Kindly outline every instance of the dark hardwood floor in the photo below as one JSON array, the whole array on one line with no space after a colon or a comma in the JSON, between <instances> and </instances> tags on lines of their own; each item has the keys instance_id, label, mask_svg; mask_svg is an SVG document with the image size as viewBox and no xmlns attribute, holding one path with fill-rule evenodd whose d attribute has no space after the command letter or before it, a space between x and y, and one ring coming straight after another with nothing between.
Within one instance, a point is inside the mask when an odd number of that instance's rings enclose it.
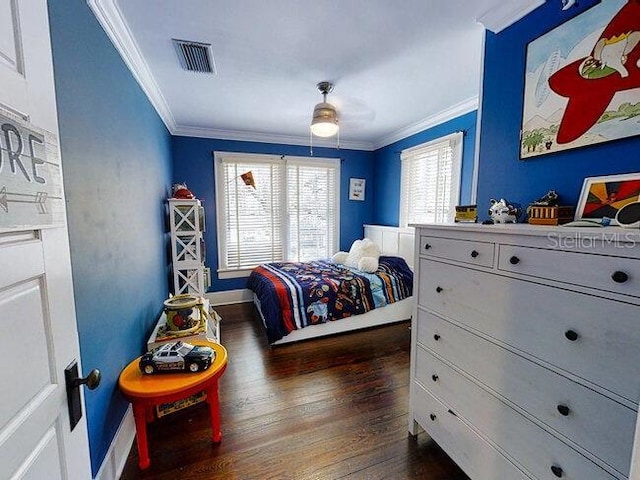
<instances>
[{"instance_id":1,"label":"dark hardwood floor","mask_svg":"<svg viewBox=\"0 0 640 480\"><path fill-rule=\"evenodd\" d=\"M121 478L125 480L140 479L256 479L332 480L337 479L386 479L469 480L435 443L428 441L424 432L415 438L408 436L408 394L410 333L407 322L351 333L269 348L252 304L242 304L217 308L222 318L222 342L229 352L229 365L220 383L220 399L223 439L219 445L211 443L208 410L201 404L162 418L148 425L151 467L143 472L138 470L136 449L134 444Z\"/></svg>"}]
</instances>

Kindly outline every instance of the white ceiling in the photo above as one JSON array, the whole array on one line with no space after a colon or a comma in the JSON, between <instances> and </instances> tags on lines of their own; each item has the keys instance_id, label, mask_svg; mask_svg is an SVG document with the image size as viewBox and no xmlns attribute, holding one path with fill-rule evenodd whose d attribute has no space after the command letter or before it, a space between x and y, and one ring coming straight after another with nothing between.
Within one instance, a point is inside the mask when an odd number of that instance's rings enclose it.
<instances>
[{"instance_id":1,"label":"white ceiling","mask_svg":"<svg viewBox=\"0 0 640 480\"><path fill-rule=\"evenodd\" d=\"M539 5L543 0L183 0L88 0L96 15L173 134L298 144L309 143L309 125L314 105L323 99L316 89L317 82L328 80L336 85L328 100L339 109L341 145L347 148L373 149L387 144L432 125L477 108L484 29L476 20L480 17L488 28L499 30ZM187 72L181 69L172 42L173 38L211 44L218 75Z\"/></svg>"}]
</instances>

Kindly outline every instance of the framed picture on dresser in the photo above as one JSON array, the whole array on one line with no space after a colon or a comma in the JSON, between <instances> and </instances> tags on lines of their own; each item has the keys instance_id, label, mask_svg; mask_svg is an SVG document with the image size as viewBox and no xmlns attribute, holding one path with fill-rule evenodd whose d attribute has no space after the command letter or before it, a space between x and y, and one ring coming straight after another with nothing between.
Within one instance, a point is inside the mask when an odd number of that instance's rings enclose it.
<instances>
[{"instance_id":1,"label":"framed picture on dresser","mask_svg":"<svg viewBox=\"0 0 640 480\"><path fill-rule=\"evenodd\" d=\"M575 214L575 220L588 219L601 219L605 217L611 219L611 223L615 225L615 219L618 211L626 205L640 200L640 172L635 173L585 178Z\"/></svg>"}]
</instances>

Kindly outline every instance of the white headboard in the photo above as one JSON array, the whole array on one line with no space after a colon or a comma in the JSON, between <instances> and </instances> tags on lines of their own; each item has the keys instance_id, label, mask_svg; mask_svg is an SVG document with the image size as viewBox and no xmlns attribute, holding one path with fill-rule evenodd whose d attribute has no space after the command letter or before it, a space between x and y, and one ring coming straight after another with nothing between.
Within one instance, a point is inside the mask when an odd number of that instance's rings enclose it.
<instances>
[{"instance_id":1,"label":"white headboard","mask_svg":"<svg viewBox=\"0 0 640 480\"><path fill-rule=\"evenodd\" d=\"M390 255L404 258L413 271L414 263L414 227L403 228L377 225L368 225L364 224L364 237L369 238L380 246L383 255Z\"/></svg>"}]
</instances>

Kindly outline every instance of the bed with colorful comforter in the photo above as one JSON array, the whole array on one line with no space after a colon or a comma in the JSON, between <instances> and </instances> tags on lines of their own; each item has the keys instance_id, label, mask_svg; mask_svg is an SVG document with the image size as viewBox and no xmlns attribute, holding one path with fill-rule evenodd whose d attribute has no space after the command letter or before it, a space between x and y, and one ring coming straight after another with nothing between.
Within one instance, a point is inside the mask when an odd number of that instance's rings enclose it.
<instances>
[{"instance_id":1,"label":"bed with colorful comforter","mask_svg":"<svg viewBox=\"0 0 640 480\"><path fill-rule=\"evenodd\" d=\"M341 264L334 264L329 259L302 263L287 262L263 264L254 269L248 280L248 288L253 291L263 318L269 343L274 343L293 331L309 326L344 319L401 301L412 295L413 273L403 258L389 256L380 256L378 270L372 274L366 273Z\"/></svg>"}]
</instances>

